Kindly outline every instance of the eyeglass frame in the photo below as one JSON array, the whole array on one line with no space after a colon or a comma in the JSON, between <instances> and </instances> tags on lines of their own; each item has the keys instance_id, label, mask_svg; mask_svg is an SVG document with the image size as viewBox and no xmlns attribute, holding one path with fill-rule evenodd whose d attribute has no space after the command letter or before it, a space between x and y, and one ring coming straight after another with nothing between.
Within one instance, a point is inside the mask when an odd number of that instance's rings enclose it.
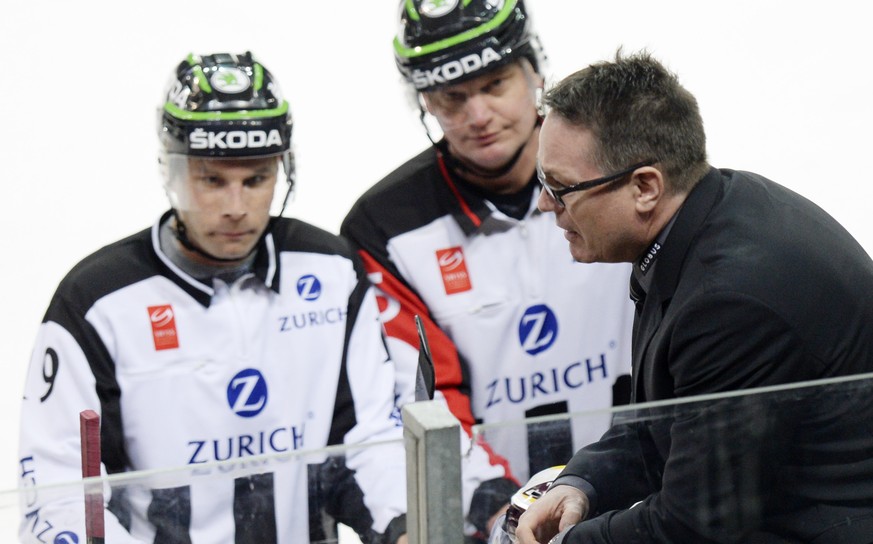
<instances>
[{"instance_id":1,"label":"eyeglass frame","mask_svg":"<svg viewBox=\"0 0 873 544\"><path fill-rule=\"evenodd\" d=\"M543 188L554 201L562 207L566 207L563 198L566 194L579 191L583 191L621 179L639 168L653 165L659 161L656 159L651 159L633 165L626 169L614 174L591 180L581 182L559 188L554 188L546 183L546 177L539 162L536 165L536 171L538 180Z\"/></svg>"}]
</instances>

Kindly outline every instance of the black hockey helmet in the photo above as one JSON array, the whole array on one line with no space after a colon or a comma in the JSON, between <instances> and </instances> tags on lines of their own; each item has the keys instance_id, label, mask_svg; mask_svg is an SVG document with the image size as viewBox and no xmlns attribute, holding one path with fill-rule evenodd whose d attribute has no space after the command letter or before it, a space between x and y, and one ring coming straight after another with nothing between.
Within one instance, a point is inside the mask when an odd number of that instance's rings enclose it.
<instances>
[{"instance_id":1,"label":"black hockey helmet","mask_svg":"<svg viewBox=\"0 0 873 544\"><path fill-rule=\"evenodd\" d=\"M489 70L523 57L528 59L538 73L545 58L522 0L400 0L400 28L394 40L395 61L404 78L418 91L430 91L449 84L459 83L482 74L484 70Z\"/></svg>"},{"instance_id":2,"label":"black hockey helmet","mask_svg":"<svg viewBox=\"0 0 873 544\"><path fill-rule=\"evenodd\" d=\"M158 128L162 155L175 154L209 158L247 158L281 156L288 184L293 184L294 169L291 139L293 122L288 103L282 96L279 86L267 69L253 58L249 51L239 55L223 53L200 55L191 54L179 64L171 76L159 114Z\"/></svg>"}]
</instances>

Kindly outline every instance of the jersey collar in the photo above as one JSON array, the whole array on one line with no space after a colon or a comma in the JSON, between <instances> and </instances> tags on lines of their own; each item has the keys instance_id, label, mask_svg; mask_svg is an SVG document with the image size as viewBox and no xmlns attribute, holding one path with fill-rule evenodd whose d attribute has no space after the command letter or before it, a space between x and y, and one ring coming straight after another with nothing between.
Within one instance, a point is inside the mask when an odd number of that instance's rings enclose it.
<instances>
[{"instance_id":1,"label":"jersey collar","mask_svg":"<svg viewBox=\"0 0 873 544\"><path fill-rule=\"evenodd\" d=\"M209 307L215 292L213 287L193 277L180 268L160 247L160 226L172 216L172 210L168 210L154 224L151 231L152 245L154 252L165 268L165 276L172 281L205 307ZM255 250L256 254L253 269L255 276L263 282L265 286L279 293L279 262L277 258L272 230L272 221L266 233L259 242Z\"/></svg>"},{"instance_id":2,"label":"jersey collar","mask_svg":"<svg viewBox=\"0 0 873 544\"><path fill-rule=\"evenodd\" d=\"M494 222L509 223L514 226L518 221L497 213L496 207L481 196L470 190L457 181L449 169L441 152L437 151L437 162L441 176L452 195L457 206L452 212L452 215L467 236L472 236ZM536 188L531 205L534 209L528 215L540 213L535 204L538 193Z\"/></svg>"}]
</instances>

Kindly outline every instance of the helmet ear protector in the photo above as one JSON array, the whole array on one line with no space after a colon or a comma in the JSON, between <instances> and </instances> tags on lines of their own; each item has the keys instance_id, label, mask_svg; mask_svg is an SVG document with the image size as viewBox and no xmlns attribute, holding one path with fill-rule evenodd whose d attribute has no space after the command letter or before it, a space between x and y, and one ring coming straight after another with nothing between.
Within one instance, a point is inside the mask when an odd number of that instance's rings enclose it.
<instances>
[{"instance_id":1,"label":"helmet ear protector","mask_svg":"<svg viewBox=\"0 0 873 544\"><path fill-rule=\"evenodd\" d=\"M281 157L289 190L293 187L295 170L291 141L293 122L289 106L269 71L247 52L239 55L220 53L200 56L192 54L180 63L170 78L163 103L158 112L158 134L161 146L161 163L166 181L167 154L172 154L208 158L252 158L276 156Z\"/></svg>"},{"instance_id":2,"label":"helmet ear protector","mask_svg":"<svg viewBox=\"0 0 873 544\"><path fill-rule=\"evenodd\" d=\"M395 63L407 82L418 92L432 91L446 85L463 82L496 67L526 57L536 72L540 73L546 58L521 0L400 0L400 28L394 40Z\"/></svg>"}]
</instances>

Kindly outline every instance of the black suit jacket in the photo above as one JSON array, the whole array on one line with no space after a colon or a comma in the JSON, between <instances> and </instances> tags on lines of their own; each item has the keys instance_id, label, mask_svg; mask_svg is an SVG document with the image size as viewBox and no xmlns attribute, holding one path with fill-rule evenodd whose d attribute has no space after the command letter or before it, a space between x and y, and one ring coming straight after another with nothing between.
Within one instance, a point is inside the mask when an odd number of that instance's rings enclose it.
<instances>
[{"instance_id":1,"label":"black suit jacket","mask_svg":"<svg viewBox=\"0 0 873 544\"><path fill-rule=\"evenodd\" d=\"M804 198L760 176L746 172L712 169L688 195L657 257L649 290L635 324L632 397L639 403L873 372L873 262L857 242L828 214ZM642 410L624 418L597 443L578 451L563 473L590 482L595 518L580 524L566 537L566 543L645 543L762 542L873 543L873 388L869 380L848 385L778 394L761 394Z\"/></svg>"}]
</instances>

